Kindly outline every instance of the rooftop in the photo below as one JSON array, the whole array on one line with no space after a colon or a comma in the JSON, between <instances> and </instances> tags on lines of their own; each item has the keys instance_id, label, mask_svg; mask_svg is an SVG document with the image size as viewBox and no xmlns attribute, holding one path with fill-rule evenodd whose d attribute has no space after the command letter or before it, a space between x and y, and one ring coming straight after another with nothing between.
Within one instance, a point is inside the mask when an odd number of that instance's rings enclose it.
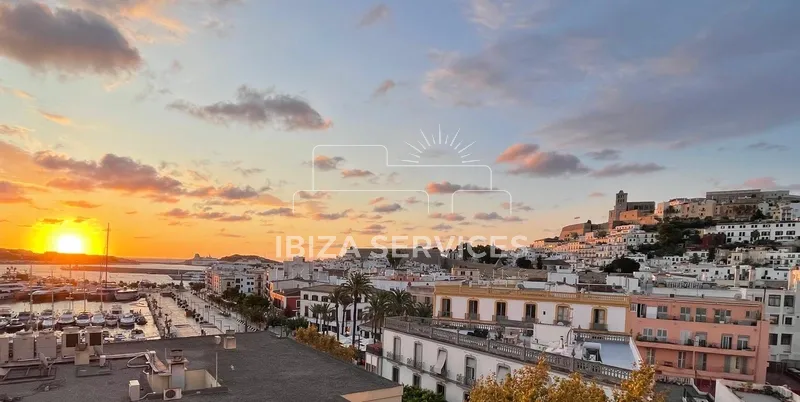
<instances>
[{"instance_id":1,"label":"rooftop","mask_svg":"<svg viewBox=\"0 0 800 402\"><path fill-rule=\"evenodd\" d=\"M165 351L173 349L182 349L189 370L204 369L213 377L217 365L219 384L228 390L205 393L184 392L184 399L197 402L252 401L346 401L340 396L354 393L389 389L399 386L379 376L288 339L280 339L266 332L236 334L236 350L226 350L215 344L213 336L112 344L104 345L104 353L108 356L138 353L153 349L162 361L166 362ZM128 358L111 360L111 372L98 376L78 376L74 365L68 363L55 365L55 378L46 382L30 382L15 384L0 384L0 394L43 402L128 401L128 381L136 379L147 389L147 382L140 379L142 368L126 368Z\"/></svg>"},{"instance_id":2,"label":"rooftop","mask_svg":"<svg viewBox=\"0 0 800 402\"><path fill-rule=\"evenodd\" d=\"M300 288L302 292L311 292L328 293L332 293L339 286L333 285L326 284L322 285L318 285L304 288Z\"/></svg>"},{"instance_id":3,"label":"rooftop","mask_svg":"<svg viewBox=\"0 0 800 402\"><path fill-rule=\"evenodd\" d=\"M800 395L795 394L793 391L785 387L760 384L756 384L725 380L716 380L715 399L719 402L774 402L795 401L800 400Z\"/></svg>"}]
</instances>

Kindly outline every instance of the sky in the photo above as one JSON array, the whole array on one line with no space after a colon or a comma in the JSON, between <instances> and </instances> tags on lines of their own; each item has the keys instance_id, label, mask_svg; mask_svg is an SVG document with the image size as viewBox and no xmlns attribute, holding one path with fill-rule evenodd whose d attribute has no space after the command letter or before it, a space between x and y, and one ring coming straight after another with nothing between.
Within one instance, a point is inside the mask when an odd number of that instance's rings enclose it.
<instances>
[{"instance_id":1,"label":"sky","mask_svg":"<svg viewBox=\"0 0 800 402\"><path fill-rule=\"evenodd\" d=\"M365 246L376 236L525 236L529 241L557 234L562 226L587 220L605 221L617 191L624 190L636 201L702 196L706 191L745 188L800 190L797 123L800 116L800 2L793 0L751 1L590 1L486 0L299 2L270 0L0 0L0 248L104 253L106 225L111 225L109 252L117 256L181 258L202 255L254 254L286 259L285 240L290 236L335 236L334 246L344 245L348 236Z\"/></svg>"}]
</instances>

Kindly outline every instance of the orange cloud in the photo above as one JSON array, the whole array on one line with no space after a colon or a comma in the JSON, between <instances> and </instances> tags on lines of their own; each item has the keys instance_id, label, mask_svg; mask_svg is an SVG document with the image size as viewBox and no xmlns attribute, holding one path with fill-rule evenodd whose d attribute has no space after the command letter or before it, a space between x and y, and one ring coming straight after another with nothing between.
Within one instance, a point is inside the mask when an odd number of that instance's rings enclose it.
<instances>
[{"instance_id":1,"label":"orange cloud","mask_svg":"<svg viewBox=\"0 0 800 402\"><path fill-rule=\"evenodd\" d=\"M47 112L40 110L39 109L39 113L46 119L61 125L72 125L72 120L65 116Z\"/></svg>"},{"instance_id":2,"label":"orange cloud","mask_svg":"<svg viewBox=\"0 0 800 402\"><path fill-rule=\"evenodd\" d=\"M66 206L77 208L89 209L93 209L101 206L98 204L94 204L87 201L82 200L78 200L76 201L62 201L62 204Z\"/></svg>"}]
</instances>

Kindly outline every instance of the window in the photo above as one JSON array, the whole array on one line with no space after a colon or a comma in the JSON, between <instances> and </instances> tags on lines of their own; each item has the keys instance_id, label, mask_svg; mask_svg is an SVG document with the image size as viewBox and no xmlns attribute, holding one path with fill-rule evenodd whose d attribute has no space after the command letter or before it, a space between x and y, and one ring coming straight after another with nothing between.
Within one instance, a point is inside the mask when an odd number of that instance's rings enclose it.
<instances>
[{"instance_id":1,"label":"window","mask_svg":"<svg viewBox=\"0 0 800 402\"><path fill-rule=\"evenodd\" d=\"M642 331L642 335L645 339L650 340L654 339L653 338L653 329L651 328L644 328Z\"/></svg>"},{"instance_id":2,"label":"window","mask_svg":"<svg viewBox=\"0 0 800 402\"><path fill-rule=\"evenodd\" d=\"M668 306L658 306L657 309L657 318L661 319L665 319L668 318Z\"/></svg>"},{"instance_id":3,"label":"window","mask_svg":"<svg viewBox=\"0 0 800 402\"><path fill-rule=\"evenodd\" d=\"M737 340L737 349L740 350L745 350L749 349L749 336L744 336L740 335Z\"/></svg>"},{"instance_id":4,"label":"window","mask_svg":"<svg viewBox=\"0 0 800 402\"><path fill-rule=\"evenodd\" d=\"M417 374L413 374L412 377L412 386L417 388L421 388L421 376Z\"/></svg>"},{"instance_id":5,"label":"window","mask_svg":"<svg viewBox=\"0 0 800 402\"><path fill-rule=\"evenodd\" d=\"M687 368L685 367L686 363L686 352L680 351L678 352L677 367L680 368Z\"/></svg>"},{"instance_id":6,"label":"window","mask_svg":"<svg viewBox=\"0 0 800 402\"><path fill-rule=\"evenodd\" d=\"M792 339L792 334L781 334L781 345L791 345Z\"/></svg>"},{"instance_id":7,"label":"window","mask_svg":"<svg viewBox=\"0 0 800 402\"><path fill-rule=\"evenodd\" d=\"M436 393L439 395L445 396L445 385L442 383L437 383L436 388Z\"/></svg>"},{"instance_id":8,"label":"window","mask_svg":"<svg viewBox=\"0 0 800 402\"><path fill-rule=\"evenodd\" d=\"M794 307L795 302L794 297L793 295L788 295L784 296L784 306L787 307Z\"/></svg>"},{"instance_id":9,"label":"window","mask_svg":"<svg viewBox=\"0 0 800 402\"><path fill-rule=\"evenodd\" d=\"M721 338L721 348L724 349L731 349L732 347L733 340L733 336L729 334L723 334Z\"/></svg>"},{"instance_id":10,"label":"window","mask_svg":"<svg viewBox=\"0 0 800 402\"><path fill-rule=\"evenodd\" d=\"M312 295L311 300L314 301L318 301L318 296L316 295Z\"/></svg>"},{"instance_id":11,"label":"window","mask_svg":"<svg viewBox=\"0 0 800 402\"><path fill-rule=\"evenodd\" d=\"M706 322L707 320L706 316L707 312L706 308L696 308L695 319L698 322Z\"/></svg>"},{"instance_id":12,"label":"window","mask_svg":"<svg viewBox=\"0 0 800 402\"><path fill-rule=\"evenodd\" d=\"M471 385L475 382L476 367L477 369L476 359L473 357L467 356L465 364L465 385Z\"/></svg>"},{"instance_id":13,"label":"window","mask_svg":"<svg viewBox=\"0 0 800 402\"><path fill-rule=\"evenodd\" d=\"M774 307L778 307L780 306L780 302L781 296L779 295L769 295L768 300L768 306Z\"/></svg>"},{"instance_id":14,"label":"window","mask_svg":"<svg viewBox=\"0 0 800 402\"><path fill-rule=\"evenodd\" d=\"M570 308L567 306L557 306L557 316L556 321L559 322L569 322Z\"/></svg>"},{"instance_id":15,"label":"window","mask_svg":"<svg viewBox=\"0 0 800 402\"><path fill-rule=\"evenodd\" d=\"M784 317L784 325L790 326L793 325L793 317L788 315Z\"/></svg>"},{"instance_id":16,"label":"window","mask_svg":"<svg viewBox=\"0 0 800 402\"><path fill-rule=\"evenodd\" d=\"M731 371L731 365L732 360L735 360L730 356L725 356L724 361L723 371L726 373L730 373Z\"/></svg>"},{"instance_id":17,"label":"window","mask_svg":"<svg viewBox=\"0 0 800 402\"><path fill-rule=\"evenodd\" d=\"M303 297L304 300L308 300L309 299L308 294L304 294Z\"/></svg>"},{"instance_id":18,"label":"window","mask_svg":"<svg viewBox=\"0 0 800 402\"><path fill-rule=\"evenodd\" d=\"M398 383L400 382L399 377L399 369L397 366L393 366L392 369L392 381L396 383Z\"/></svg>"},{"instance_id":19,"label":"window","mask_svg":"<svg viewBox=\"0 0 800 402\"><path fill-rule=\"evenodd\" d=\"M496 378L500 381L504 380L510 373L510 369L508 366L502 365L498 365Z\"/></svg>"},{"instance_id":20,"label":"window","mask_svg":"<svg viewBox=\"0 0 800 402\"><path fill-rule=\"evenodd\" d=\"M416 342L414 346L414 366L419 368L422 367L422 360L423 362L422 353L422 344L418 342Z\"/></svg>"},{"instance_id":21,"label":"window","mask_svg":"<svg viewBox=\"0 0 800 402\"><path fill-rule=\"evenodd\" d=\"M667 337L667 330L665 329L658 329L657 332L656 339L662 341L666 341Z\"/></svg>"},{"instance_id":22,"label":"window","mask_svg":"<svg viewBox=\"0 0 800 402\"><path fill-rule=\"evenodd\" d=\"M525 307L525 320L528 321L534 321L536 317L536 304L526 304Z\"/></svg>"},{"instance_id":23,"label":"window","mask_svg":"<svg viewBox=\"0 0 800 402\"><path fill-rule=\"evenodd\" d=\"M309 306L305 306L305 310L304 313L305 317L308 317L309 315Z\"/></svg>"},{"instance_id":24,"label":"window","mask_svg":"<svg viewBox=\"0 0 800 402\"><path fill-rule=\"evenodd\" d=\"M321 299L322 302L328 302L329 300L327 296L323 296Z\"/></svg>"},{"instance_id":25,"label":"window","mask_svg":"<svg viewBox=\"0 0 800 402\"><path fill-rule=\"evenodd\" d=\"M680 319L683 321L690 321L691 319L691 308L689 307L681 307L680 310Z\"/></svg>"},{"instance_id":26,"label":"window","mask_svg":"<svg viewBox=\"0 0 800 402\"><path fill-rule=\"evenodd\" d=\"M445 371L447 354L446 350L442 349L439 349L437 357L437 361L434 367L434 373L437 374L441 374Z\"/></svg>"},{"instance_id":27,"label":"window","mask_svg":"<svg viewBox=\"0 0 800 402\"><path fill-rule=\"evenodd\" d=\"M655 350L652 348L646 348L646 360L647 364L652 365L656 364L655 363Z\"/></svg>"},{"instance_id":28,"label":"window","mask_svg":"<svg viewBox=\"0 0 800 402\"><path fill-rule=\"evenodd\" d=\"M495 313L498 318L501 317L505 318L507 314L506 313L506 303L504 302L496 302L496 308Z\"/></svg>"},{"instance_id":29,"label":"window","mask_svg":"<svg viewBox=\"0 0 800 402\"><path fill-rule=\"evenodd\" d=\"M778 325L780 321L780 315L776 314L770 314L770 324L774 325Z\"/></svg>"},{"instance_id":30,"label":"window","mask_svg":"<svg viewBox=\"0 0 800 402\"><path fill-rule=\"evenodd\" d=\"M714 322L717 323L729 323L730 321L731 314L731 310L727 310L715 309L714 312Z\"/></svg>"},{"instance_id":31,"label":"window","mask_svg":"<svg viewBox=\"0 0 800 402\"><path fill-rule=\"evenodd\" d=\"M296 299L296 309L299 309L301 305L300 302L299 298L297 301Z\"/></svg>"},{"instance_id":32,"label":"window","mask_svg":"<svg viewBox=\"0 0 800 402\"><path fill-rule=\"evenodd\" d=\"M697 353L696 356L696 369L699 370L706 370L707 356L705 353Z\"/></svg>"},{"instance_id":33,"label":"window","mask_svg":"<svg viewBox=\"0 0 800 402\"><path fill-rule=\"evenodd\" d=\"M402 361L402 356L401 341L400 337L394 337L393 342L393 349L394 359L398 361Z\"/></svg>"},{"instance_id":34,"label":"window","mask_svg":"<svg viewBox=\"0 0 800 402\"><path fill-rule=\"evenodd\" d=\"M468 303L468 319L479 319L478 314L478 300L469 300Z\"/></svg>"},{"instance_id":35,"label":"window","mask_svg":"<svg viewBox=\"0 0 800 402\"><path fill-rule=\"evenodd\" d=\"M758 320L760 316L760 312L758 311L746 311L745 318L747 319L754 320Z\"/></svg>"},{"instance_id":36,"label":"window","mask_svg":"<svg viewBox=\"0 0 800 402\"><path fill-rule=\"evenodd\" d=\"M451 315L451 300L446 298L443 298L441 302L440 316L445 317L450 317Z\"/></svg>"},{"instance_id":37,"label":"window","mask_svg":"<svg viewBox=\"0 0 800 402\"><path fill-rule=\"evenodd\" d=\"M774 346L778 344L778 334L772 333L770 333L769 336L769 345Z\"/></svg>"}]
</instances>

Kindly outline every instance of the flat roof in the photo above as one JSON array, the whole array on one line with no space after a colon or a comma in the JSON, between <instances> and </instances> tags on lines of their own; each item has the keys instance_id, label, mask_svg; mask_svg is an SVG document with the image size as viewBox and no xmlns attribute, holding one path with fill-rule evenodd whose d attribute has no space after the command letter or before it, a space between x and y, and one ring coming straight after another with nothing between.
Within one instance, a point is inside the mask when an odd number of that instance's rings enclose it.
<instances>
[{"instance_id":1,"label":"flat roof","mask_svg":"<svg viewBox=\"0 0 800 402\"><path fill-rule=\"evenodd\" d=\"M214 376L216 359L218 357L219 382L227 391L202 394L184 393L184 400L202 402L253 401L343 401L342 395L398 387L399 385L352 364L347 363L286 338L280 339L267 332L236 334L236 350L226 350L215 344L213 336L182 338L163 340L109 344L104 346L104 354L109 355L136 353L154 350L162 361L166 363L165 350L182 349L184 357L188 360L187 370L204 369ZM32 382L17 384L0 384L0 393L13 397L21 397L25 400L48 402L127 401L128 381L141 378L142 368L126 368L127 359L111 360L111 372L104 376L76 377L76 367L70 363L55 365L55 379L47 382ZM49 390L44 390L49 384Z\"/></svg>"}]
</instances>

